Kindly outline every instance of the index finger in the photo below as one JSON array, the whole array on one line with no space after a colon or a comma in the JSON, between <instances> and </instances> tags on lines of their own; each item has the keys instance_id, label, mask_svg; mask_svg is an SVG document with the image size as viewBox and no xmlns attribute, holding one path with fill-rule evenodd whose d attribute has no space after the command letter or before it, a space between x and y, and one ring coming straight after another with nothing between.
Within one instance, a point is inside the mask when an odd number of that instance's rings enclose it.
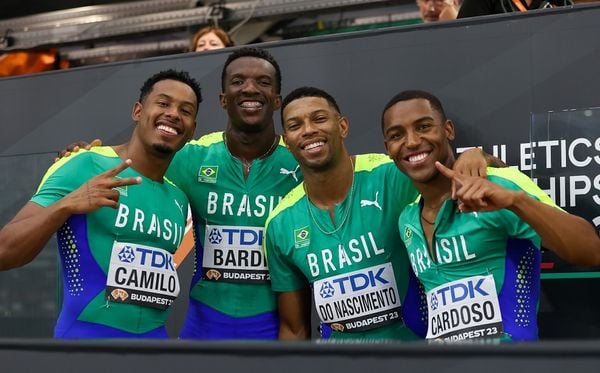
<instances>
[{"instance_id":1,"label":"index finger","mask_svg":"<svg viewBox=\"0 0 600 373\"><path fill-rule=\"evenodd\" d=\"M455 171L446 167L438 161L436 161L435 164L436 167L441 174L450 179L453 179L455 176Z\"/></svg>"},{"instance_id":2,"label":"index finger","mask_svg":"<svg viewBox=\"0 0 600 373\"><path fill-rule=\"evenodd\" d=\"M141 177L129 177L125 178L114 178L109 182L106 185L112 189L123 186L133 185L140 184L142 181Z\"/></svg>"},{"instance_id":3,"label":"index finger","mask_svg":"<svg viewBox=\"0 0 600 373\"><path fill-rule=\"evenodd\" d=\"M121 172L129 167L130 167L131 163L132 163L131 159L127 159L117 166L104 172L102 175L104 176L113 177L117 175Z\"/></svg>"}]
</instances>

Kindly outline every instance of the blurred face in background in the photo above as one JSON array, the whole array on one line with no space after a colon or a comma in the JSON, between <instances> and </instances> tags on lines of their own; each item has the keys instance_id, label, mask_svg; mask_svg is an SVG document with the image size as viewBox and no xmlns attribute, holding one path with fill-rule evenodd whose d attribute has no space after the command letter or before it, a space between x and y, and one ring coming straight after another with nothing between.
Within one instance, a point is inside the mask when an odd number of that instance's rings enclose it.
<instances>
[{"instance_id":1,"label":"blurred face in background","mask_svg":"<svg viewBox=\"0 0 600 373\"><path fill-rule=\"evenodd\" d=\"M196 42L195 51L198 52L223 48L227 47L222 40L213 32L208 32L200 37Z\"/></svg>"},{"instance_id":2,"label":"blurred face in background","mask_svg":"<svg viewBox=\"0 0 600 373\"><path fill-rule=\"evenodd\" d=\"M426 23L431 22L436 22L442 19L451 19L456 18L456 14L459 3L458 0L417 0L417 2L422 20ZM455 14L453 18L452 16L446 18L440 15L447 13Z\"/></svg>"}]
</instances>

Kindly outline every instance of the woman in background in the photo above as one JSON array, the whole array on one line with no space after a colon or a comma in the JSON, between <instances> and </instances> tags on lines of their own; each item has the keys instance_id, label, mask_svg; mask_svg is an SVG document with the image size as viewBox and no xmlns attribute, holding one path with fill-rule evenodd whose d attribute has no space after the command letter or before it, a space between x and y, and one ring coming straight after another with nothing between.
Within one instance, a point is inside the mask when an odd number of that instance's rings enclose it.
<instances>
[{"instance_id":1,"label":"woman in background","mask_svg":"<svg viewBox=\"0 0 600 373\"><path fill-rule=\"evenodd\" d=\"M215 26L208 26L197 31L191 41L190 50L193 51L200 52L209 50L219 49L235 45L225 30Z\"/></svg>"}]
</instances>

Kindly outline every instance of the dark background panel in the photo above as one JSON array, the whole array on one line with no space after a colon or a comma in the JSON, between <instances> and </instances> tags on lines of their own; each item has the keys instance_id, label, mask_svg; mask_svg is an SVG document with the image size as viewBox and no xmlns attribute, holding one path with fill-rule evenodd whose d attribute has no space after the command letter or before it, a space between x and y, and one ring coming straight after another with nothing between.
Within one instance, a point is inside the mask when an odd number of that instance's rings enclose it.
<instances>
[{"instance_id":1,"label":"dark background panel","mask_svg":"<svg viewBox=\"0 0 600 373\"><path fill-rule=\"evenodd\" d=\"M428 90L439 96L457 127L458 137L455 147L481 146L489 153L494 153L494 146L504 145L508 165L520 164L520 144L529 142L532 114L564 109L600 106L600 75L597 70L600 53L600 6L577 8L498 16L436 24L397 28L263 44L279 60L283 75L283 95L301 85L314 85L326 89L336 97L351 126L348 145L352 153L383 151L380 123L381 110L389 98L400 90L416 88ZM5 224L31 195L57 150L74 141L99 137L109 144L121 142L129 137L131 126L130 112L142 82L150 75L162 69L173 68L189 70L202 84L204 99L198 117L197 135L224 128L226 117L218 102L221 68L230 51L223 50L199 54L183 54L135 61L93 66L0 80L0 117L3 121L3 134L0 138L0 224ZM541 305L541 336L545 338L600 338L600 303L592 294L598 293L600 284L593 278L543 280L543 297ZM55 247L53 242L44 251L44 255L25 268L0 274L0 299L2 304L21 303L25 294L46 294L57 299L56 272ZM0 336L7 336L7 330L19 330L22 336L49 336L51 327L39 327L21 317L39 321L42 312L51 321L60 305L50 302L52 308L31 316L29 304L16 311L0 313ZM185 310L185 296L181 296L169 326L175 336ZM589 198L584 208L598 212L598 206ZM182 280L188 282L191 269L188 265ZM31 286L33 280L42 282L42 290Z\"/></svg>"}]
</instances>

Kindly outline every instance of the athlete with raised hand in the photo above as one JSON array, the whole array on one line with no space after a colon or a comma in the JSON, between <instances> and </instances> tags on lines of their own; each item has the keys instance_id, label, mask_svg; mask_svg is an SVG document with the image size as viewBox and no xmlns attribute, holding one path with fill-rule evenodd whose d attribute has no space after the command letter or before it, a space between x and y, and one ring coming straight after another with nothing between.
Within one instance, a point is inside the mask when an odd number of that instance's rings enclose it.
<instances>
[{"instance_id":1,"label":"athlete with raised hand","mask_svg":"<svg viewBox=\"0 0 600 373\"><path fill-rule=\"evenodd\" d=\"M0 269L6 270L24 265L34 259L55 232L57 237L63 275L64 301L54 334L58 338L166 338L165 322L168 315L168 307L179 292L179 281L172 262L172 255L183 238L188 201L184 193L163 177L175 153L193 136L201 93L197 82L185 72L167 70L151 76L142 86L139 99L134 105L131 116L135 126L130 140L125 144L93 148L60 160L50 167L33 197L0 232Z\"/></svg>"},{"instance_id":2,"label":"athlete with raised hand","mask_svg":"<svg viewBox=\"0 0 600 373\"><path fill-rule=\"evenodd\" d=\"M323 338L362 340L413 340L424 334L424 319L420 307L424 304L418 284L411 272L407 256L395 224L403 208L416 198L417 193L407 176L398 171L392 161L385 154L367 154L350 156L344 142L349 130L349 120L342 115L334 98L323 90L311 87L303 87L290 92L283 101L282 115L283 135L286 144L299 163L304 176L304 182L287 195L269 217L265 230L265 247L273 288L279 295L280 328L279 337L286 340L310 338L310 299L312 295L322 326ZM468 153L476 160L473 167L476 173L485 161L478 151Z\"/></svg>"},{"instance_id":3,"label":"athlete with raised hand","mask_svg":"<svg viewBox=\"0 0 600 373\"><path fill-rule=\"evenodd\" d=\"M564 212L528 177L513 168L487 168L488 179L457 174L450 169L456 161L449 141L454 140L454 125L446 116L438 98L425 91L404 91L393 97L385 107L382 116L382 127L387 151L399 169L408 175L421 195L418 199L404 210L399 220L399 232L406 246L413 270L427 292L428 312L427 338L451 341L487 338L495 341L508 340L537 340L537 313L540 283L540 242L566 260L583 265L600 265L600 240L592 225L581 218Z\"/></svg>"},{"instance_id":4,"label":"athlete with raised hand","mask_svg":"<svg viewBox=\"0 0 600 373\"><path fill-rule=\"evenodd\" d=\"M168 178L183 190L189 198L193 219L195 242L195 271L191 285L189 307L180 337L187 339L277 339L279 322L275 295L270 287L270 278L262 249L263 228L268 215L285 195L303 179L297 163L282 143L274 127L273 113L280 108L281 72L278 63L267 50L251 47L245 47L236 50L229 55L222 70L222 91L219 102L229 117L225 131L208 134L188 143L175 157L167 173ZM91 144L80 142L58 155L67 156L81 148L90 148Z\"/></svg>"}]
</instances>

